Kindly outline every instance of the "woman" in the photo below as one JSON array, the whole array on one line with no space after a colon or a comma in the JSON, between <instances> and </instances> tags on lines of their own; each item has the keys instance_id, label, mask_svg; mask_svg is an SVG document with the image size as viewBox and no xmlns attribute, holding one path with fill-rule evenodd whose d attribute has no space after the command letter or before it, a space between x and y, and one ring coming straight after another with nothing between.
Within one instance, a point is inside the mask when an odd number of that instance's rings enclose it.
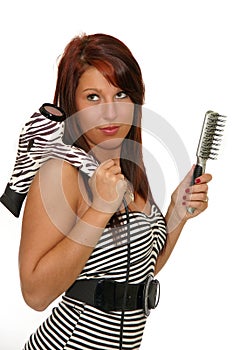
<instances>
[{"instance_id":1,"label":"woman","mask_svg":"<svg viewBox=\"0 0 233 350\"><path fill-rule=\"evenodd\" d=\"M85 174L66 162L56 159L51 160L45 163L35 177L30 188L24 212L19 258L20 274L23 295L27 304L36 310L43 310L60 295L64 294L58 306L54 308L51 315L28 340L24 349L139 349L148 312L153 305L158 285L151 277L159 272L168 259L187 220L198 215L207 208L207 184L211 179L211 175L205 174L196 179L196 185L189 187L192 169L173 194L165 219L153 200L142 159L141 128L141 108L144 98L144 86L139 65L128 48L116 38L102 34L77 36L67 46L59 63L57 83L54 100L69 116L66 125L64 140L92 154L100 163L90 180ZM190 214L186 211L187 206L195 208L194 214Z\"/></svg>"}]
</instances>

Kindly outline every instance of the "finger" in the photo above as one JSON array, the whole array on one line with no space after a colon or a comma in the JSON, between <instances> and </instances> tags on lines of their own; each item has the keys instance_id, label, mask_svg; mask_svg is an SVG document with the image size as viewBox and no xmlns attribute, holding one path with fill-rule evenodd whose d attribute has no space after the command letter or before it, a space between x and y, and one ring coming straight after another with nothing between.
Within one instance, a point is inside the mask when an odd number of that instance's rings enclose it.
<instances>
[{"instance_id":1,"label":"finger","mask_svg":"<svg viewBox=\"0 0 233 350\"><path fill-rule=\"evenodd\" d=\"M208 207L208 201L187 201L183 203L184 206L194 208L194 209L199 211L200 212L204 210Z\"/></svg>"},{"instance_id":2,"label":"finger","mask_svg":"<svg viewBox=\"0 0 233 350\"><path fill-rule=\"evenodd\" d=\"M184 178L182 182L185 184L189 184L188 185L192 182L191 181L193 174L195 166L194 164L191 169L189 171Z\"/></svg>"},{"instance_id":3,"label":"finger","mask_svg":"<svg viewBox=\"0 0 233 350\"><path fill-rule=\"evenodd\" d=\"M116 182L117 182L122 180L127 184L125 180L125 178L123 174L117 174L119 175L115 175L115 178Z\"/></svg>"},{"instance_id":4,"label":"finger","mask_svg":"<svg viewBox=\"0 0 233 350\"><path fill-rule=\"evenodd\" d=\"M191 201L197 201L206 202L208 199L207 193L205 192L201 192L201 193L186 195L183 196L183 200L190 202Z\"/></svg>"},{"instance_id":5,"label":"finger","mask_svg":"<svg viewBox=\"0 0 233 350\"><path fill-rule=\"evenodd\" d=\"M106 171L105 173L104 182L109 184L109 186L110 186L114 185L114 187L119 180L123 180L125 179L124 175L120 173L121 174L116 174L116 175L111 173L111 171Z\"/></svg>"},{"instance_id":6,"label":"finger","mask_svg":"<svg viewBox=\"0 0 233 350\"><path fill-rule=\"evenodd\" d=\"M204 174L200 176L195 179L195 184L199 184L206 183L210 182L212 179L212 175L207 173Z\"/></svg>"},{"instance_id":7,"label":"finger","mask_svg":"<svg viewBox=\"0 0 233 350\"><path fill-rule=\"evenodd\" d=\"M207 183L205 183L198 185L194 185L189 188L189 191L187 190L184 192L192 194L197 193L207 193L208 191L208 187Z\"/></svg>"},{"instance_id":8,"label":"finger","mask_svg":"<svg viewBox=\"0 0 233 350\"><path fill-rule=\"evenodd\" d=\"M112 167L108 169L112 174L116 175L121 173L121 167L117 165L113 165Z\"/></svg>"},{"instance_id":9,"label":"finger","mask_svg":"<svg viewBox=\"0 0 233 350\"><path fill-rule=\"evenodd\" d=\"M187 215L191 215L191 217L195 216L207 209L208 205L208 201L202 202L204 201L186 201L182 203L182 205L189 209L193 210L191 211L187 210Z\"/></svg>"},{"instance_id":10,"label":"finger","mask_svg":"<svg viewBox=\"0 0 233 350\"><path fill-rule=\"evenodd\" d=\"M123 179L122 178L118 180L116 185L116 189L119 196L120 193L125 193L127 189L127 182Z\"/></svg>"},{"instance_id":11,"label":"finger","mask_svg":"<svg viewBox=\"0 0 233 350\"><path fill-rule=\"evenodd\" d=\"M100 164L99 168L106 170L109 169L115 164L113 159L109 159L105 161Z\"/></svg>"}]
</instances>

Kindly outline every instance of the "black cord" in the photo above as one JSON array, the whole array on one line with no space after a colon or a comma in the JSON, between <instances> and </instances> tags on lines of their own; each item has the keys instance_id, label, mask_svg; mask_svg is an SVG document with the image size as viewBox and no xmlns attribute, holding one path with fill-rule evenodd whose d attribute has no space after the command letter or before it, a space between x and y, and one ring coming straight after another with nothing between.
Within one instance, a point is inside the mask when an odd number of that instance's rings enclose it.
<instances>
[{"instance_id":1,"label":"black cord","mask_svg":"<svg viewBox=\"0 0 233 350\"><path fill-rule=\"evenodd\" d=\"M128 287L129 282L130 264L130 252L131 254L130 247L130 222L129 211L125 198L123 198L123 203L125 208L127 225L127 263L126 280L124 293L122 307L121 321L120 336L120 341L119 350L123 350L123 334L124 320L126 303L127 299Z\"/></svg>"}]
</instances>

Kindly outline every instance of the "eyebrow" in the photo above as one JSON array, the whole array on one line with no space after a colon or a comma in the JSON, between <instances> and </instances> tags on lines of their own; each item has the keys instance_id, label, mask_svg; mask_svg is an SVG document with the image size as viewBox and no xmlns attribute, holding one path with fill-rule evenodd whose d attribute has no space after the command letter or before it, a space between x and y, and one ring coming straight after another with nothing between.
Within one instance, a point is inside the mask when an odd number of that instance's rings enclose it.
<instances>
[{"instance_id":1,"label":"eyebrow","mask_svg":"<svg viewBox=\"0 0 233 350\"><path fill-rule=\"evenodd\" d=\"M84 92L85 92L90 90L98 92L101 92L103 90L96 88L87 88L81 91Z\"/></svg>"},{"instance_id":2,"label":"eyebrow","mask_svg":"<svg viewBox=\"0 0 233 350\"><path fill-rule=\"evenodd\" d=\"M102 89L89 87L87 88L85 88L85 89L81 91L83 93L89 91L94 91L100 93L102 93ZM117 92L122 91L124 91L119 88L115 88L120 91Z\"/></svg>"}]
</instances>

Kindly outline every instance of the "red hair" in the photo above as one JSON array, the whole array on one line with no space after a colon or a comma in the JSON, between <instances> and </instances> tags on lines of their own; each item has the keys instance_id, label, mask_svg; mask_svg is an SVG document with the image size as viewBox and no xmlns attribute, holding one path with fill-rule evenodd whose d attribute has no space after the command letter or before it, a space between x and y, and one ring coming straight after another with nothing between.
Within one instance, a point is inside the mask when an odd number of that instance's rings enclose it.
<instances>
[{"instance_id":1,"label":"red hair","mask_svg":"<svg viewBox=\"0 0 233 350\"><path fill-rule=\"evenodd\" d=\"M143 162L142 151L141 126L141 107L144 102L144 96L145 90L140 67L128 47L118 39L112 36L104 34L95 34L91 35L84 35L75 37L66 47L59 63L57 82L54 99L54 103L63 108L68 116L72 115L76 112L75 93L81 76L89 66L93 66L100 71L103 75L111 84L120 88L127 94L135 105L134 122L125 140L123 141L121 155L121 167L124 174L133 185L134 191L140 195L146 200L147 198L152 199L146 174ZM77 129L77 126L71 124L71 128L65 128L64 142L68 143L73 139L71 133ZM73 144L89 152L90 149L83 135Z\"/></svg>"}]
</instances>

